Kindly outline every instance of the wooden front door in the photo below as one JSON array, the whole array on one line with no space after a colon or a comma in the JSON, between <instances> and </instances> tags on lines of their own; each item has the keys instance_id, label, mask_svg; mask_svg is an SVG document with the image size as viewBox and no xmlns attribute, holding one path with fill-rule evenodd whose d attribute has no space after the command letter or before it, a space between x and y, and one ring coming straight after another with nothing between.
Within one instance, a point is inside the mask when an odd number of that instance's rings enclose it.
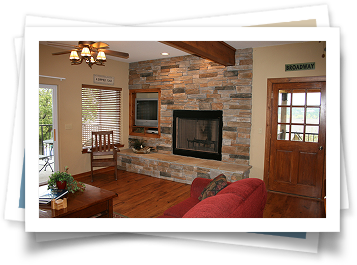
<instances>
[{"instance_id":1,"label":"wooden front door","mask_svg":"<svg viewBox=\"0 0 357 265\"><path fill-rule=\"evenodd\" d=\"M269 190L317 198L322 198L322 192L324 180L326 120L325 91L326 84L325 77L307 77L305 78L296 78L268 79L268 97L265 166L265 181Z\"/></svg>"}]
</instances>

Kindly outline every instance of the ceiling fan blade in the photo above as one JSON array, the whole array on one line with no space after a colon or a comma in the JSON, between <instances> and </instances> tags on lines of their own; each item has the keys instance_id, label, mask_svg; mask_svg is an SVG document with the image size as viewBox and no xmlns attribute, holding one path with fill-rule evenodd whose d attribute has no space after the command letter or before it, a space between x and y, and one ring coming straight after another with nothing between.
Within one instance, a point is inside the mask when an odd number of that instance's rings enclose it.
<instances>
[{"instance_id":1,"label":"ceiling fan blade","mask_svg":"<svg viewBox=\"0 0 357 265\"><path fill-rule=\"evenodd\" d=\"M60 47L73 48L78 48L78 46L74 45L67 44L63 43L55 42L47 41L47 44L50 46Z\"/></svg>"},{"instance_id":2,"label":"ceiling fan blade","mask_svg":"<svg viewBox=\"0 0 357 265\"><path fill-rule=\"evenodd\" d=\"M64 51L53 53L51 54L53 55L59 55L66 54L70 54L72 50L66 50L68 51Z\"/></svg>"},{"instance_id":3,"label":"ceiling fan blade","mask_svg":"<svg viewBox=\"0 0 357 265\"><path fill-rule=\"evenodd\" d=\"M129 58L129 54L127 53L115 51L104 49L102 49L106 54L107 55L118 57L122 58L127 59Z\"/></svg>"}]
</instances>

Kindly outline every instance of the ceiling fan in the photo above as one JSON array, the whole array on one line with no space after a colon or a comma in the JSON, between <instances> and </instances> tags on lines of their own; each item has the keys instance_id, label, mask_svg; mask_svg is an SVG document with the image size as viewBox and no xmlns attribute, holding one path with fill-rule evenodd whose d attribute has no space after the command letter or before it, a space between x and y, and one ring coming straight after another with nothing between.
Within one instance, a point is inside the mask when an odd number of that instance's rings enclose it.
<instances>
[{"instance_id":1,"label":"ceiling fan","mask_svg":"<svg viewBox=\"0 0 357 265\"><path fill-rule=\"evenodd\" d=\"M106 61L106 55L114 56L117 57L127 59L129 58L129 54L127 53L109 50L109 45L103 42L85 41L79 41L77 46L63 43L53 42L48 42L48 45L52 46L69 48L70 50L60 52L52 53L52 55L57 55L70 54L70 60L72 65L78 65L85 61L91 69L93 64L103 66Z\"/></svg>"}]
</instances>

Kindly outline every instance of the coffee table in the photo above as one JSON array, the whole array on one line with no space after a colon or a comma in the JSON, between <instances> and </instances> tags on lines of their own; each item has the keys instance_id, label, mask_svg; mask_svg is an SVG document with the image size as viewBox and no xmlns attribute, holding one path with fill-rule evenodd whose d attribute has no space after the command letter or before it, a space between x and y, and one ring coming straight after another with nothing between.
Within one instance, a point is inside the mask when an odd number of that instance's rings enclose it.
<instances>
[{"instance_id":1,"label":"coffee table","mask_svg":"<svg viewBox=\"0 0 357 265\"><path fill-rule=\"evenodd\" d=\"M79 191L75 192L74 194L70 193L67 194L67 208L65 209L57 210L51 209L51 205L39 205L39 218L87 218L92 217L109 218L113 218L113 199L119 195L117 193L103 189L87 184L85 184L86 188L83 192Z\"/></svg>"}]
</instances>

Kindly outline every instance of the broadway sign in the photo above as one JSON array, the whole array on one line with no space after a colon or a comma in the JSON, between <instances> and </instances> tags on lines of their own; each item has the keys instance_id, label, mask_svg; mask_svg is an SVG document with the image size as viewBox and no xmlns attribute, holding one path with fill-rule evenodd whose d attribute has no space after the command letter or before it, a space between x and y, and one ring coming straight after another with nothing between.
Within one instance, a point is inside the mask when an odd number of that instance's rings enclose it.
<instances>
[{"instance_id":1,"label":"broadway sign","mask_svg":"<svg viewBox=\"0 0 357 265\"><path fill-rule=\"evenodd\" d=\"M311 63L306 63L290 64L285 64L285 71L291 71L308 70L314 70L315 68L315 62L309 62Z\"/></svg>"}]
</instances>

